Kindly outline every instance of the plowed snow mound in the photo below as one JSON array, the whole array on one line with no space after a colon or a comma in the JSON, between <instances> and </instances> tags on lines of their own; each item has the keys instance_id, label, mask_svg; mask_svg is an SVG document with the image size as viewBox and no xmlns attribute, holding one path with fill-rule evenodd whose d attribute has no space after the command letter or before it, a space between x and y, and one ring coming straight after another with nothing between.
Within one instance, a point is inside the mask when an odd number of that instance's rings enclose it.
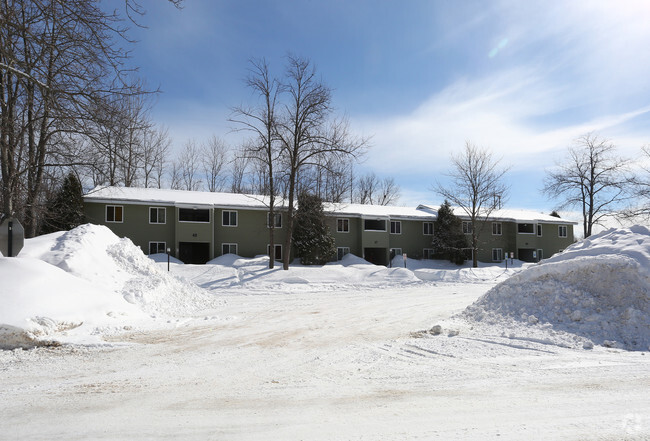
<instances>
[{"instance_id":1,"label":"plowed snow mound","mask_svg":"<svg viewBox=\"0 0 650 441\"><path fill-rule=\"evenodd\" d=\"M561 254L521 272L495 287L466 309L462 315L467 319L489 323L498 323L503 317L534 326L552 327L553 331L564 331L584 337L598 344L634 350L648 350L650 346L650 232L646 228L637 226L628 229L608 230L585 241L574 245Z\"/></svg>"},{"instance_id":2,"label":"plowed snow mound","mask_svg":"<svg viewBox=\"0 0 650 441\"><path fill-rule=\"evenodd\" d=\"M118 293L128 302L139 306L150 315L187 316L202 310L216 307L220 303L211 295L190 282L178 279L163 271L127 238L119 238L105 226L86 224L69 231L58 237L54 246L39 257L43 260L59 267L76 276Z\"/></svg>"}]
</instances>

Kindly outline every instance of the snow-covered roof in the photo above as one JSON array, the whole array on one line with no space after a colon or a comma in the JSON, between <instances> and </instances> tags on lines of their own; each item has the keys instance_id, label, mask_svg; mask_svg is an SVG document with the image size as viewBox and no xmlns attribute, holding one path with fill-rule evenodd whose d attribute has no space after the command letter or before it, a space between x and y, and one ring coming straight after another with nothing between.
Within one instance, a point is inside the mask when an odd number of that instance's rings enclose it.
<instances>
[{"instance_id":1,"label":"snow-covered roof","mask_svg":"<svg viewBox=\"0 0 650 441\"><path fill-rule=\"evenodd\" d=\"M137 204L143 203L176 206L187 206L196 207L200 206L257 209L268 209L268 196L217 192L193 191L146 188L104 186L93 189L84 196L84 200L88 202L108 203L115 202ZM416 207L386 206L344 203L324 203L324 211L329 215L343 215L365 218L437 220L438 206L431 204L422 204ZM577 224L576 222L555 217L531 210L503 209L493 211L488 218L492 220L525 223ZM470 218L459 208L455 206L454 213L462 219ZM276 206L282 206L282 199L276 201Z\"/></svg>"},{"instance_id":2,"label":"snow-covered roof","mask_svg":"<svg viewBox=\"0 0 650 441\"><path fill-rule=\"evenodd\" d=\"M499 221L523 223L542 223L565 224L577 224L577 222L553 216L532 210L516 209L500 209L490 212L489 219L493 221ZM462 219L469 219L469 216L459 207L452 207L454 214ZM432 204L421 204L416 208L429 210L437 212L437 208Z\"/></svg>"},{"instance_id":3,"label":"snow-covered roof","mask_svg":"<svg viewBox=\"0 0 650 441\"><path fill-rule=\"evenodd\" d=\"M324 203L324 211L329 214L356 216L364 218L379 218L426 219L435 221L437 217L437 211L426 209L420 209L413 207L385 206L377 205L354 204L345 203Z\"/></svg>"},{"instance_id":4,"label":"snow-covered roof","mask_svg":"<svg viewBox=\"0 0 650 441\"><path fill-rule=\"evenodd\" d=\"M264 196L217 192L191 191L150 188L118 187L111 186L109 187L97 187L86 194L83 199L88 202L106 202L141 203L180 206L201 206L264 209L268 208L268 197ZM278 200L275 205L281 205L282 201Z\"/></svg>"}]
</instances>

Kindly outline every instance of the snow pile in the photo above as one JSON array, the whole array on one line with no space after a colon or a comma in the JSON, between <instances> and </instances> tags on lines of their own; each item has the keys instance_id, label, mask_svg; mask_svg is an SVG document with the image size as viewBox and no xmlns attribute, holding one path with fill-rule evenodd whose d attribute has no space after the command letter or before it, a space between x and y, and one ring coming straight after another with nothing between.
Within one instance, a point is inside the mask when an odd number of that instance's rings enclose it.
<instances>
[{"instance_id":1,"label":"snow pile","mask_svg":"<svg viewBox=\"0 0 650 441\"><path fill-rule=\"evenodd\" d=\"M0 310L0 347L32 346L36 340L47 343L51 340L74 341L78 337L107 334L119 329L129 328L135 323L147 324L157 317L186 317L223 304L212 295L190 282L177 278L163 270L128 239L120 239L106 227L86 224L67 232L52 234L29 240L18 258L0 258L0 300L4 306Z\"/></svg>"},{"instance_id":2,"label":"snow pile","mask_svg":"<svg viewBox=\"0 0 650 441\"><path fill-rule=\"evenodd\" d=\"M58 237L54 246L48 251L43 252L39 258L61 268L73 275L118 293L128 302L139 306L150 315L186 316L207 308L215 306L214 298L190 282L178 279L160 268L127 238L119 238L105 226L86 224L65 233Z\"/></svg>"},{"instance_id":3,"label":"snow pile","mask_svg":"<svg viewBox=\"0 0 650 441\"><path fill-rule=\"evenodd\" d=\"M648 350L650 346L650 230L637 226L626 229L610 229L568 248L565 252L527 269L495 287L466 309L462 316L471 320L497 326L509 321L515 321L525 325L549 330L554 336L558 333L569 333L581 337L584 348L592 347L593 343L633 350Z\"/></svg>"}]
</instances>

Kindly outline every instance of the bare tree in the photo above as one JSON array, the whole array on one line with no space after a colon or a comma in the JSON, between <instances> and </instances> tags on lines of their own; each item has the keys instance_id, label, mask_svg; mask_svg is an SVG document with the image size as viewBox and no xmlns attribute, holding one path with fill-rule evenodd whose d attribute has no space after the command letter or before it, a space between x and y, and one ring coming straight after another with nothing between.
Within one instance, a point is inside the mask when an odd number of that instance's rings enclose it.
<instances>
[{"instance_id":1,"label":"bare tree","mask_svg":"<svg viewBox=\"0 0 650 441\"><path fill-rule=\"evenodd\" d=\"M381 180L376 176L374 171L359 178L357 185L357 200L359 204L380 205L388 205L398 202L400 195L400 189L393 177L387 177Z\"/></svg>"},{"instance_id":2,"label":"bare tree","mask_svg":"<svg viewBox=\"0 0 650 441\"><path fill-rule=\"evenodd\" d=\"M171 168L169 174L170 188L174 190L179 190L183 189L182 176L182 166L179 160L174 160L171 164Z\"/></svg>"},{"instance_id":3,"label":"bare tree","mask_svg":"<svg viewBox=\"0 0 650 441\"><path fill-rule=\"evenodd\" d=\"M308 60L290 55L283 89L288 96L284 109L284 115L277 125L284 157L287 165L288 181L287 237L283 251L283 269L288 270L289 264L294 218L294 205L299 174L305 167L320 165L318 161L325 155L341 159L362 154L366 144L366 140L353 138L349 133L347 121L331 121L331 90L316 78L315 70Z\"/></svg>"},{"instance_id":4,"label":"bare tree","mask_svg":"<svg viewBox=\"0 0 650 441\"><path fill-rule=\"evenodd\" d=\"M195 140L188 140L185 144L183 149L180 153L177 167L179 167L181 186L184 190L193 191L199 190L201 186L201 181L198 175L201 162L200 154L200 150L197 146Z\"/></svg>"},{"instance_id":5,"label":"bare tree","mask_svg":"<svg viewBox=\"0 0 650 441\"><path fill-rule=\"evenodd\" d=\"M249 160L242 154L237 154L231 162L230 172L231 178L231 184L230 191L233 193L239 193L237 194L247 193L247 190L245 182L246 173L249 166Z\"/></svg>"},{"instance_id":6,"label":"bare tree","mask_svg":"<svg viewBox=\"0 0 650 441\"><path fill-rule=\"evenodd\" d=\"M239 125L242 129L251 133L254 137L241 152L246 160L253 161L257 164L256 170L261 178L259 183L263 194L268 195L269 220L269 268L274 268L275 252L275 211L277 192L277 179L278 172L275 168L279 161L281 151L277 132L276 107L280 90L280 83L270 75L268 63L263 59L250 61L251 66L246 82L247 86L257 95L258 105L251 107L239 107L234 109L234 115L231 120Z\"/></svg>"},{"instance_id":7,"label":"bare tree","mask_svg":"<svg viewBox=\"0 0 650 441\"><path fill-rule=\"evenodd\" d=\"M373 197L379 184L378 179L374 173L369 173L359 178L357 185L358 189L357 194L358 203L362 204L366 204L373 205Z\"/></svg>"},{"instance_id":8,"label":"bare tree","mask_svg":"<svg viewBox=\"0 0 650 441\"><path fill-rule=\"evenodd\" d=\"M3 0L0 9L0 167L2 174L2 212L8 214L21 211L27 237L33 236L36 230L38 213L47 167L65 165L55 162L68 156L53 154L62 146L55 141L60 134L82 132L84 123L91 117L90 105L99 98L116 93L132 94L125 86L124 64L129 52L118 46L119 41L127 42L126 31L117 15L103 12L98 3L81 0L57 1Z\"/></svg>"},{"instance_id":9,"label":"bare tree","mask_svg":"<svg viewBox=\"0 0 650 441\"><path fill-rule=\"evenodd\" d=\"M400 195L400 189L393 177L387 177L381 180L376 199L377 205L388 205L396 203L399 199Z\"/></svg>"},{"instance_id":10,"label":"bare tree","mask_svg":"<svg viewBox=\"0 0 650 441\"><path fill-rule=\"evenodd\" d=\"M465 148L461 154L452 156L452 168L448 174L450 182L447 186L437 183L435 187L435 191L453 204L459 207L470 218L471 228L471 243L473 258L473 268L478 266L479 236L491 213L496 209L500 207L506 196L508 188L503 182L503 177L508 169L500 167L500 161L494 159L491 153L485 149L481 149L470 142L466 141Z\"/></svg>"},{"instance_id":11,"label":"bare tree","mask_svg":"<svg viewBox=\"0 0 650 441\"><path fill-rule=\"evenodd\" d=\"M618 213L627 199L626 194L633 181L629 173L629 160L620 158L615 155L616 147L609 140L603 139L591 132L578 138L568 150L568 158L551 171L546 178L543 190L549 197L563 199L559 208L576 207L581 209L583 220L583 231L585 239L592 234L592 228L606 217Z\"/></svg>"},{"instance_id":12,"label":"bare tree","mask_svg":"<svg viewBox=\"0 0 650 441\"><path fill-rule=\"evenodd\" d=\"M213 192L223 191L225 185L226 179L224 175L224 166L227 161L227 148L222 140L213 135L201 149L201 161L207 184L208 191Z\"/></svg>"},{"instance_id":13,"label":"bare tree","mask_svg":"<svg viewBox=\"0 0 650 441\"><path fill-rule=\"evenodd\" d=\"M171 141L166 128L149 128L143 132L143 146L142 169L144 187L147 188L154 186L158 188L162 188L162 178L165 172Z\"/></svg>"}]
</instances>

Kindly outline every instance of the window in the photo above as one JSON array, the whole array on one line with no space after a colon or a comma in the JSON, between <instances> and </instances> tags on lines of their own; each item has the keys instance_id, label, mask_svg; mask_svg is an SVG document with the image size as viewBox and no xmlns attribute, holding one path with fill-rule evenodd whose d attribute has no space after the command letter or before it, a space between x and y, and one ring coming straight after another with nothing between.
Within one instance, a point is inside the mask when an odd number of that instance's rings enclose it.
<instances>
[{"instance_id":1,"label":"window","mask_svg":"<svg viewBox=\"0 0 650 441\"><path fill-rule=\"evenodd\" d=\"M542 237L542 225L540 224L538 224L536 225L537 229L537 235L538 237Z\"/></svg>"},{"instance_id":2,"label":"window","mask_svg":"<svg viewBox=\"0 0 650 441\"><path fill-rule=\"evenodd\" d=\"M222 243L222 255L229 254L237 254L237 248L238 248L236 243Z\"/></svg>"},{"instance_id":3,"label":"window","mask_svg":"<svg viewBox=\"0 0 650 441\"><path fill-rule=\"evenodd\" d=\"M337 260L342 260L344 256L350 253L350 248L348 247L338 247L337 250Z\"/></svg>"},{"instance_id":4,"label":"window","mask_svg":"<svg viewBox=\"0 0 650 441\"><path fill-rule=\"evenodd\" d=\"M423 222L423 234L426 235L433 235L434 233L434 226L433 222Z\"/></svg>"},{"instance_id":5,"label":"window","mask_svg":"<svg viewBox=\"0 0 650 441\"><path fill-rule=\"evenodd\" d=\"M535 232L535 225L533 224L519 224L517 225L518 229L518 233L523 234L534 234Z\"/></svg>"},{"instance_id":6,"label":"window","mask_svg":"<svg viewBox=\"0 0 650 441\"><path fill-rule=\"evenodd\" d=\"M472 230L472 226L471 222L467 221L463 221L462 223L463 233L466 234L471 234L473 229Z\"/></svg>"},{"instance_id":7,"label":"window","mask_svg":"<svg viewBox=\"0 0 650 441\"><path fill-rule=\"evenodd\" d=\"M106 222L123 223L123 206L111 205L106 205Z\"/></svg>"},{"instance_id":8,"label":"window","mask_svg":"<svg viewBox=\"0 0 650 441\"><path fill-rule=\"evenodd\" d=\"M149 252L150 256L151 254L166 253L166 243L164 242L149 242Z\"/></svg>"},{"instance_id":9,"label":"window","mask_svg":"<svg viewBox=\"0 0 650 441\"><path fill-rule=\"evenodd\" d=\"M558 226L558 236L564 238L568 237L567 236L567 226L566 226L560 225L562 226Z\"/></svg>"},{"instance_id":10,"label":"window","mask_svg":"<svg viewBox=\"0 0 650 441\"><path fill-rule=\"evenodd\" d=\"M349 231L349 219L345 218L340 218L338 219L337 220L337 232L348 233Z\"/></svg>"},{"instance_id":11,"label":"window","mask_svg":"<svg viewBox=\"0 0 650 441\"><path fill-rule=\"evenodd\" d=\"M166 208L162 207L150 207L149 214L149 224L166 224Z\"/></svg>"},{"instance_id":12,"label":"window","mask_svg":"<svg viewBox=\"0 0 650 441\"><path fill-rule=\"evenodd\" d=\"M191 222L210 223L210 209L183 208L179 208L179 222Z\"/></svg>"},{"instance_id":13,"label":"window","mask_svg":"<svg viewBox=\"0 0 650 441\"><path fill-rule=\"evenodd\" d=\"M222 210L222 224L223 226L227 226L236 227L237 225L237 211Z\"/></svg>"},{"instance_id":14,"label":"window","mask_svg":"<svg viewBox=\"0 0 650 441\"><path fill-rule=\"evenodd\" d=\"M281 228L282 226L282 214L280 213L274 213L274 222L273 224L274 228ZM267 213L267 227L269 227L269 229L272 224L271 223L271 212Z\"/></svg>"},{"instance_id":15,"label":"window","mask_svg":"<svg viewBox=\"0 0 650 441\"><path fill-rule=\"evenodd\" d=\"M543 249L538 249L537 252L537 257L538 261L539 261L543 260L544 256L543 258Z\"/></svg>"},{"instance_id":16,"label":"window","mask_svg":"<svg viewBox=\"0 0 650 441\"><path fill-rule=\"evenodd\" d=\"M386 231L386 221L384 220L370 219L365 219L364 222L364 230L369 231Z\"/></svg>"},{"instance_id":17,"label":"window","mask_svg":"<svg viewBox=\"0 0 650 441\"><path fill-rule=\"evenodd\" d=\"M502 235L502 223L500 222L493 222L492 225L492 234L495 235Z\"/></svg>"},{"instance_id":18,"label":"window","mask_svg":"<svg viewBox=\"0 0 650 441\"><path fill-rule=\"evenodd\" d=\"M401 221L391 221L390 224L390 233L393 234L401 234Z\"/></svg>"},{"instance_id":19,"label":"window","mask_svg":"<svg viewBox=\"0 0 650 441\"><path fill-rule=\"evenodd\" d=\"M282 245L280 244L275 244L274 247L274 261L281 261L283 257L282 254ZM270 255L270 246L271 245L267 244L267 255Z\"/></svg>"},{"instance_id":20,"label":"window","mask_svg":"<svg viewBox=\"0 0 650 441\"><path fill-rule=\"evenodd\" d=\"M434 249L430 248L427 248L423 249L423 258L426 259L433 259L434 253Z\"/></svg>"},{"instance_id":21,"label":"window","mask_svg":"<svg viewBox=\"0 0 650 441\"><path fill-rule=\"evenodd\" d=\"M503 260L503 250L500 248L493 248L492 251L492 260L496 262L499 262Z\"/></svg>"}]
</instances>

